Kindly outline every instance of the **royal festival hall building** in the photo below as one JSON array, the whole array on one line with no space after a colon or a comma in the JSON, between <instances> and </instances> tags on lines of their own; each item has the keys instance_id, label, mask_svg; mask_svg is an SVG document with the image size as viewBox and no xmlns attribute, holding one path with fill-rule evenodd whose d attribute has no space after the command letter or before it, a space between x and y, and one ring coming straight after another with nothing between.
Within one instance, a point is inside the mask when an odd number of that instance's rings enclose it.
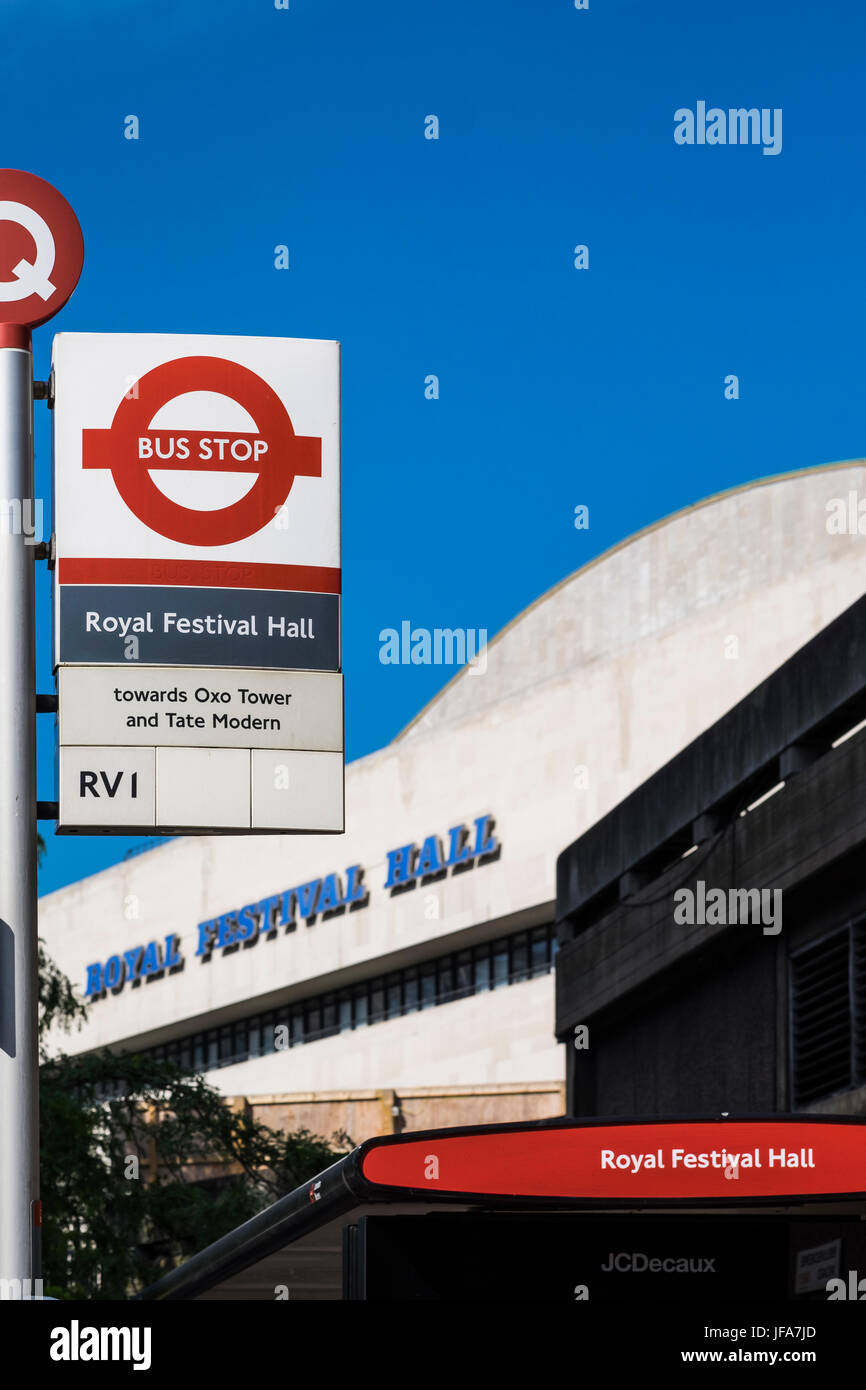
<instances>
[{"instance_id":1,"label":"royal festival hall building","mask_svg":"<svg viewBox=\"0 0 866 1390\"><path fill-rule=\"evenodd\" d=\"M274 1127L347 1132L355 1142L394 1131L550 1117L566 1113L567 1035L576 1017L561 1005L558 1042L554 989L557 858L733 708L864 593L858 496L866 497L866 464L854 462L772 477L697 503L629 539L566 578L514 619L388 746L347 766L345 832L342 836L178 837L40 900L40 932L48 951L91 1005L83 1029L51 1040L70 1053L105 1047L157 1054L203 1071L214 1085ZM577 948L568 947L571 990L578 997Z\"/></svg>"}]
</instances>

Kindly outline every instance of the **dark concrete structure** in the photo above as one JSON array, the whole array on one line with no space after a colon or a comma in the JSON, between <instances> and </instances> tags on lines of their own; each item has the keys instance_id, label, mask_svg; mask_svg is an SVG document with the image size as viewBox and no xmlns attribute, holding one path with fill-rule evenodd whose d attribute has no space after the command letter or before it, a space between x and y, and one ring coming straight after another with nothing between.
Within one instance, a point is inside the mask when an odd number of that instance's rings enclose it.
<instances>
[{"instance_id":1,"label":"dark concrete structure","mask_svg":"<svg viewBox=\"0 0 866 1390\"><path fill-rule=\"evenodd\" d=\"M556 1034L568 1047L568 1111L575 1116L676 1114L725 1111L756 1114L803 1110L866 1114L866 730L856 731L866 717L866 597L856 603L558 857L557 873ZM685 888L694 895L696 917L713 889L720 890L703 921L687 922ZM755 921L759 901L742 890L765 890L762 920ZM588 1047L574 1045L577 1025L588 1027ZM676 716L676 691L671 691L671 715ZM767 915L778 902L778 922Z\"/></svg>"}]
</instances>

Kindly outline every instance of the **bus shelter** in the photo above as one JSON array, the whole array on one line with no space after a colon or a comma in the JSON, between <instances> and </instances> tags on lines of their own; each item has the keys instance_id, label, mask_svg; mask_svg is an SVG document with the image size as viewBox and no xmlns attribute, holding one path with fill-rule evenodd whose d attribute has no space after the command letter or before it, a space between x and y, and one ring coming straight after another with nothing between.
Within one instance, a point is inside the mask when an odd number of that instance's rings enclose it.
<instances>
[{"instance_id":1,"label":"bus shelter","mask_svg":"<svg viewBox=\"0 0 866 1390\"><path fill-rule=\"evenodd\" d=\"M795 1114L786 1116L560 1120L508 1125L443 1129L370 1139L310 1181L187 1261L139 1295L142 1300L320 1298L359 1300L527 1300L587 1302L826 1300L866 1297L866 1119Z\"/></svg>"}]
</instances>

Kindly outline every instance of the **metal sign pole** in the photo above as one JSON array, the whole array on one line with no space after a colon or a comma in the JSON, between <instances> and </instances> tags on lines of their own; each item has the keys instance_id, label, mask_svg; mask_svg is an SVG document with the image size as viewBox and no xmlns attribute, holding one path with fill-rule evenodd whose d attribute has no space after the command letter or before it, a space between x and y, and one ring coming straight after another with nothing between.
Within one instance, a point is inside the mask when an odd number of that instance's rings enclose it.
<instances>
[{"instance_id":1,"label":"metal sign pole","mask_svg":"<svg viewBox=\"0 0 866 1390\"><path fill-rule=\"evenodd\" d=\"M0 1127L0 1298L34 1298L33 1279L41 1279L41 1207L39 1199L37 849L35 641L35 546L42 539L34 534L33 384L31 330L56 315L73 293L83 267L84 241L75 214L59 192L39 177L19 170L0 169L0 741Z\"/></svg>"},{"instance_id":2,"label":"metal sign pole","mask_svg":"<svg viewBox=\"0 0 866 1390\"><path fill-rule=\"evenodd\" d=\"M30 1280L39 1276L38 1017L38 956L37 937L34 546L27 541L25 518L34 516L33 505L33 378L29 328L0 324L0 511L0 604L0 876L0 1280L20 1281L24 1297L29 1296Z\"/></svg>"}]
</instances>

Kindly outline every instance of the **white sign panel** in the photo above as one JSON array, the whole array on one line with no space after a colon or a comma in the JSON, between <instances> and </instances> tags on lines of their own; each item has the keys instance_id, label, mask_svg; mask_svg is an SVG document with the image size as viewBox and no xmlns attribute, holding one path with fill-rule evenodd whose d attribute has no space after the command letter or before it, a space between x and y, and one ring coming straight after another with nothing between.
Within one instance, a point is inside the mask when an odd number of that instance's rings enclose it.
<instances>
[{"instance_id":1,"label":"white sign panel","mask_svg":"<svg viewBox=\"0 0 866 1390\"><path fill-rule=\"evenodd\" d=\"M121 827L127 832L136 829L152 833L156 824L155 772L156 754L154 749L123 749L92 747L61 748L59 763L59 823L84 828Z\"/></svg>"},{"instance_id":2,"label":"white sign panel","mask_svg":"<svg viewBox=\"0 0 866 1390\"><path fill-rule=\"evenodd\" d=\"M252 752L337 754L342 768L339 347L335 342L170 335L66 334L53 341L56 524L55 661L59 673L61 790L59 830L190 827L194 831L307 829L309 819L297 795L255 805ZM138 765L131 756L113 795L104 794L102 773L115 785L110 769L82 764L81 749L104 750L90 762L115 762L121 748L153 750L153 821L140 820L147 796L122 796ZM342 772L339 798L324 809L311 786L306 789L318 828L342 829ZM182 797L167 791L178 768L199 768ZM83 788L79 774L96 771L98 781ZM184 749L197 754L190 764L176 758ZM332 760L325 781L334 797Z\"/></svg>"},{"instance_id":3,"label":"white sign panel","mask_svg":"<svg viewBox=\"0 0 866 1390\"><path fill-rule=\"evenodd\" d=\"M59 760L60 824L82 830L121 830L125 833L201 833L202 807L207 806L208 832L279 831L340 832L344 826L342 753L234 749L164 748L159 749L61 746Z\"/></svg>"},{"instance_id":4,"label":"white sign panel","mask_svg":"<svg viewBox=\"0 0 866 1390\"><path fill-rule=\"evenodd\" d=\"M283 672L127 666L123 667L61 667L59 673L60 709L59 739L62 745L229 747L271 748L341 752L343 745L342 675L328 672Z\"/></svg>"}]
</instances>

